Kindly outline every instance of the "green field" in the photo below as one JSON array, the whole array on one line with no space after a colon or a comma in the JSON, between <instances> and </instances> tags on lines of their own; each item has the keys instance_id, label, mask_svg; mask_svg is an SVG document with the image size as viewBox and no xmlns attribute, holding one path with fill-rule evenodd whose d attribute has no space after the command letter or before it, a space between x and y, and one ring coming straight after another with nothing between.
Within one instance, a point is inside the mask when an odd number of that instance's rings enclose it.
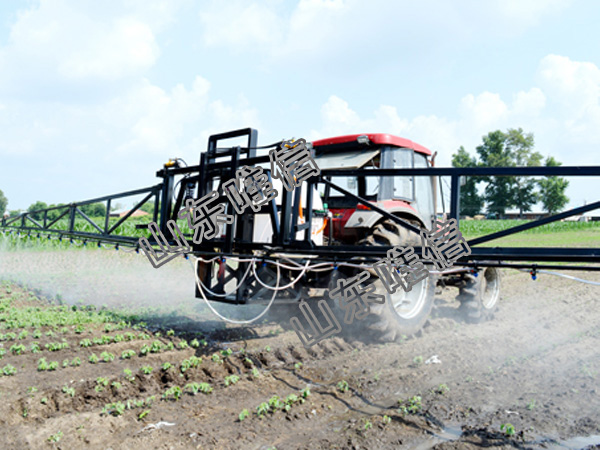
<instances>
[{"instance_id":1,"label":"green field","mask_svg":"<svg viewBox=\"0 0 600 450\"><path fill-rule=\"evenodd\" d=\"M484 246L529 247L549 246L554 247L600 247L600 222L555 222L482 244ZM466 239L470 239L506 229L529 222L525 220L462 220L460 224L460 229Z\"/></svg>"}]
</instances>

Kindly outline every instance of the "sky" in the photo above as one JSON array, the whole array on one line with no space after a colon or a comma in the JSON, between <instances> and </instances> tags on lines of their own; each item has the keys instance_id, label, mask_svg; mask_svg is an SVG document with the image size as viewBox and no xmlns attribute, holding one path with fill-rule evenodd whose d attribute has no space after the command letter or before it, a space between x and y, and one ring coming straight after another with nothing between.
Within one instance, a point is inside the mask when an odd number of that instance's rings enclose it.
<instances>
[{"instance_id":1,"label":"sky","mask_svg":"<svg viewBox=\"0 0 600 450\"><path fill-rule=\"evenodd\" d=\"M311 140L340 134L382 132L403 136L438 152L436 166L450 166L451 156L461 145L473 154L483 135L494 130L520 127L535 135L535 149L568 165L600 165L600 27L600 2L570 0L408 1L352 0L248 1L132 0L112 1L76 0L23 1L0 1L0 188L9 200L8 209L25 209L34 202L65 203L157 184L156 172L172 156L196 165L210 134L248 127L257 128L262 145L295 136ZM599 200L600 180L572 180L568 193L573 207Z\"/></svg>"}]
</instances>

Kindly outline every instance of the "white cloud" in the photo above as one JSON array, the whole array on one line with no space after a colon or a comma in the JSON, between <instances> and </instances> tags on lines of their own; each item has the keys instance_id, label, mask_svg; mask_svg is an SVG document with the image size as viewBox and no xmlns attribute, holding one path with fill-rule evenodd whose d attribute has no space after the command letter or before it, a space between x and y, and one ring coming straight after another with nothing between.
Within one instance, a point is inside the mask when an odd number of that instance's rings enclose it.
<instances>
[{"instance_id":1,"label":"white cloud","mask_svg":"<svg viewBox=\"0 0 600 450\"><path fill-rule=\"evenodd\" d=\"M283 10L278 2L229 3L213 2L208 10L203 7L200 17L204 44L211 46L224 46L235 52L242 48L255 51L275 65L286 59L309 61L337 58L338 65L352 57L362 58L385 54L387 58L392 47L396 54L415 54L432 52L434 48L450 48L460 45L467 47L473 44L518 36L547 16L555 15L569 6L572 0L497 0L490 2L463 0L452 2L415 2L408 0L391 1L383 0L299 0L291 10Z\"/></svg>"},{"instance_id":2,"label":"white cloud","mask_svg":"<svg viewBox=\"0 0 600 450\"><path fill-rule=\"evenodd\" d=\"M600 143L600 68L591 62L573 61L567 57L556 55L548 55L542 59L538 73L538 79L548 98L558 106L556 115L561 118L564 124L564 130L569 139L576 143L587 142Z\"/></svg>"},{"instance_id":3,"label":"white cloud","mask_svg":"<svg viewBox=\"0 0 600 450\"><path fill-rule=\"evenodd\" d=\"M229 45L239 50L244 49L249 46L268 45L280 39L281 23L276 13L266 6L254 3L248 4L241 2L224 3L220 2L213 2L209 8L204 8L199 14L203 29L203 37L205 45Z\"/></svg>"},{"instance_id":4,"label":"white cloud","mask_svg":"<svg viewBox=\"0 0 600 450\"><path fill-rule=\"evenodd\" d=\"M526 92L522 90L516 94L513 99L513 110L514 114L535 117L542 111L546 104L546 97L540 88L535 87Z\"/></svg>"},{"instance_id":5,"label":"white cloud","mask_svg":"<svg viewBox=\"0 0 600 450\"><path fill-rule=\"evenodd\" d=\"M66 78L81 78L94 77L108 79L115 79L150 68L158 58L159 50L152 31L149 26L133 18L121 18L116 20L106 29L98 30L95 36L91 37L78 48L73 50L58 66L58 72Z\"/></svg>"},{"instance_id":6,"label":"white cloud","mask_svg":"<svg viewBox=\"0 0 600 450\"><path fill-rule=\"evenodd\" d=\"M508 107L501 99L498 94L488 92L484 92L476 96L469 94L461 99L460 112L465 119L473 124L477 129L494 127L505 119L508 111Z\"/></svg>"},{"instance_id":7,"label":"white cloud","mask_svg":"<svg viewBox=\"0 0 600 450\"><path fill-rule=\"evenodd\" d=\"M567 8L572 2L572 0L529 0L525 1L519 0L496 0L494 5L498 12L514 23L515 21L525 26L529 26L537 24L544 15L555 14Z\"/></svg>"},{"instance_id":8,"label":"white cloud","mask_svg":"<svg viewBox=\"0 0 600 450\"><path fill-rule=\"evenodd\" d=\"M0 88L9 91L27 84L31 86L47 86L62 80L67 87L70 80L112 80L139 74L153 66L159 57L159 50L152 27L130 11L116 11L106 12L96 5L83 2L65 2L61 0L42 0L39 4L19 12L10 29L8 43L0 49L0 63L3 68L0 78Z\"/></svg>"}]
</instances>

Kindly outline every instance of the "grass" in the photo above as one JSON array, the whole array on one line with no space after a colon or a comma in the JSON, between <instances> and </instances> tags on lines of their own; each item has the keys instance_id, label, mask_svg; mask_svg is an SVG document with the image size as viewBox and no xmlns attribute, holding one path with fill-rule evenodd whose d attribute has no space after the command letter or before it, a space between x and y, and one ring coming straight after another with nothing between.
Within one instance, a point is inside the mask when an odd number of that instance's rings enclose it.
<instances>
[{"instance_id":1,"label":"grass","mask_svg":"<svg viewBox=\"0 0 600 450\"><path fill-rule=\"evenodd\" d=\"M575 247L596 246L600 243L600 222L555 222L482 244L481 246L531 247L549 246L554 247L564 247L571 246ZM467 240L530 222L526 220L462 220L459 228Z\"/></svg>"}]
</instances>

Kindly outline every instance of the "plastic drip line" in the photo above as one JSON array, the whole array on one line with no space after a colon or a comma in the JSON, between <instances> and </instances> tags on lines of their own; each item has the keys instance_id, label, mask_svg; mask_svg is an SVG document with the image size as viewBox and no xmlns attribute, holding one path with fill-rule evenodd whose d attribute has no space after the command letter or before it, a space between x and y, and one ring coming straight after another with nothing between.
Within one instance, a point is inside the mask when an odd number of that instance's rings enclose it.
<instances>
[{"instance_id":1,"label":"plastic drip line","mask_svg":"<svg viewBox=\"0 0 600 450\"><path fill-rule=\"evenodd\" d=\"M546 274L561 277L582 283L591 285L596 286L600 286L600 282L586 280L576 277L569 275L564 274L557 272L550 271L546 270L541 270L538 269L535 271L539 274L543 273ZM520 269L520 271L530 273L530 271L526 269Z\"/></svg>"},{"instance_id":2,"label":"plastic drip line","mask_svg":"<svg viewBox=\"0 0 600 450\"><path fill-rule=\"evenodd\" d=\"M197 267L198 261L202 258L196 258L194 263L194 273L197 286L206 304L215 315L220 318L226 322L234 324L247 324L252 323L261 318L270 308L275 299L279 285L280 275L280 269L277 265L277 282L275 287L270 287L274 291L271 299L269 303L266 307L260 314L253 318L248 320L240 321L230 319L224 316L217 312L207 299L201 284L197 275ZM250 264L254 264L254 260L253 262Z\"/></svg>"}]
</instances>

